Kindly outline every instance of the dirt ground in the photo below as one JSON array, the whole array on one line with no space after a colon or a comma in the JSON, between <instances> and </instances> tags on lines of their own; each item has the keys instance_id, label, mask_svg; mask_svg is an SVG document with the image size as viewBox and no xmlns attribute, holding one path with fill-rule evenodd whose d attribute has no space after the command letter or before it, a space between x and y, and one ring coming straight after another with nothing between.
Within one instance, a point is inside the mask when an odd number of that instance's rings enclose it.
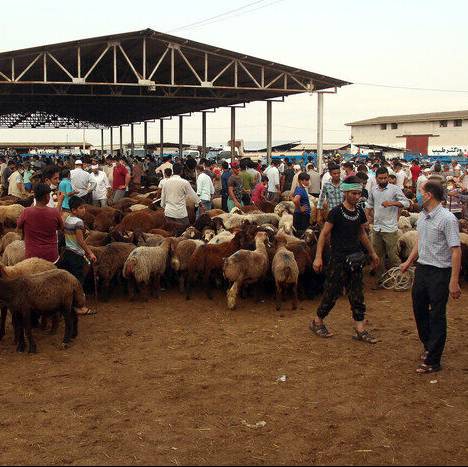
<instances>
[{"instance_id":1,"label":"dirt ground","mask_svg":"<svg viewBox=\"0 0 468 467\"><path fill-rule=\"evenodd\" d=\"M51 337L36 331L39 355L16 355L10 327L0 347L0 464L133 465L198 465L377 464L461 465L468 463L468 362L467 355L468 323L468 286L461 302L450 304L450 331L442 374L421 377L414 374L421 351L411 310L409 293L367 292L370 329L383 341L373 348L353 341L349 307L345 299L341 300L328 321L337 337L325 342L310 334L307 326L318 302L303 302L298 312L292 312L288 303L281 318L270 299L259 305L247 298L234 313L226 311L225 300L220 291L212 303L200 292L188 303L175 291L166 292L160 301L132 304L117 292L110 303L99 306L99 315L80 319L80 337L69 351L59 350L60 336Z\"/></svg>"}]
</instances>

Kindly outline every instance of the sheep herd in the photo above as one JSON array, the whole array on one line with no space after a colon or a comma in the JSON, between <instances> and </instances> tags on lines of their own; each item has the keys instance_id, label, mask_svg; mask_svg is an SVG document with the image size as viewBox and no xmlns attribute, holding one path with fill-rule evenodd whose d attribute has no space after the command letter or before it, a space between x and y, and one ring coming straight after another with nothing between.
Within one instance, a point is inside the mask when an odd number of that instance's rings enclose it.
<instances>
[{"instance_id":1,"label":"sheep herd","mask_svg":"<svg viewBox=\"0 0 468 467\"><path fill-rule=\"evenodd\" d=\"M289 290L293 309L297 308L299 299L312 298L322 293L324 276L314 272L313 265L320 228L315 222L315 209L312 214L310 227L301 239L294 237L293 220L294 204L287 200L275 205L267 202L259 208L250 206L228 214L216 208L196 218L194 206L187 206L191 225L188 229L166 219L164 212L157 204L157 193L153 192L144 195L138 194L125 198L112 207L102 208L87 205L83 220L87 228L86 240L97 260L89 269L85 288L91 290L96 288L102 301L109 298L111 287L125 283L131 300L147 300L151 295L159 299L162 286L166 288L176 285L189 301L195 290L203 290L211 299L215 288L226 288L227 307L232 310L236 308L239 297L254 292L258 301L264 292L276 291L276 307L279 311ZM17 350L21 352L25 350L25 332L29 342L29 352L35 353L36 347L32 334L33 327L40 325L45 330L50 327L47 319L51 318L50 333L56 334L60 316L64 316L65 326L63 345L67 347L78 334L78 319L75 309L84 307L85 295L81 285L72 275L39 258L25 259L24 243L15 229L17 219L32 200L22 200L19 205L14 198L0 198L0 303L1 307L0 340L5 336L7 311L11 312ZM403 261L407 258L417 237L415 229L419 214L403 211L399 223L398 254ZM468 275L468 227L465 221L460 221L464 272ZM59 231L59 246L64 242Z\"/></svg>"}]
</instances>

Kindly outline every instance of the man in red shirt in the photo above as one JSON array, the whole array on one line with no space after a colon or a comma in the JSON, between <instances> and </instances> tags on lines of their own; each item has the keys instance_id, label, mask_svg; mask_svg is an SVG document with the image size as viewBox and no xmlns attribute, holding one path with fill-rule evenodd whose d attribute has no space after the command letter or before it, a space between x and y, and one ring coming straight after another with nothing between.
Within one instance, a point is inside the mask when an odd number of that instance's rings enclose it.
<instances>
[{"instance_id":1,"label":"man in red shirt","mask_svg":"<svg viewBox=\"0 0 468 467\"><path fill-rule=\"evenodd\" d=\"M24 210L17 223L18 230L22 232L25 243L26 259L35 257L40 258L53 263L57 263L59 259L58 242L57 231L63 230L63 221L58 209L48 207L51 190L47 184L38 184L34 190L36 205L28 208Z\"/></svg>"},{"instance_id":2,"label":"man in red shirt","mask_svg":"<svg viewBox=\"0 0 468 467\"><path fill-rule=\"evenodd\" d=\"M113 187L114 193L113 202L114 204L124 198L130 182L131 178L129 172L125 166L125 160L120 156L118 163L114 169L113 176Z\"/></svg>"},{"instance_id":3,"label":"man in red shirt","mask_svg":"<svg viewBox=\"0 0 468 467\"><path fill-rule=\"evenodd\" d=\"M412 163L411 171L412 177L413 187L416 188L418 179L422 173L422 170L419 164L418 160L413 160Z\"/></svg>"}]
</instances>

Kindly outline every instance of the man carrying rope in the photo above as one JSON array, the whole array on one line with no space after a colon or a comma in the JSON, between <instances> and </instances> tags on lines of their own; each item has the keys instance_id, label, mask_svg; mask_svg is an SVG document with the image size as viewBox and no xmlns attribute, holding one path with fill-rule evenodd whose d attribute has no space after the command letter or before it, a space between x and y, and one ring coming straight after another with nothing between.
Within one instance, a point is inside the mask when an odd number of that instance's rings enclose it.
<instances>
[{"instance_id":1,"label":"man carrying rope","mask_svg":"<svg viewBox=\"0 0 468 467\"><path fill-rule=\"evenodd\" d=\"M404 274L409 270L413 263L417 260L416 274L413 289L413 308L420 339L425 348L422 357L423 363L417 370L417 374L431 374L441 370L441 360L445 347L447 335L447 327L446 308L449 296L456 300L460 299L461 293L459 278L461 267L461 253L459 227L456 217L441 205L444 198L444 189L438 181L428 181L420 188L423 197L424 209L418 222L418 240L407 262L401 265L401 270Z\"/></svg>"},{"instance_id":2,"label":"man carrying rope","mask_svg":"<svg viewBox=\"0 0 468 467\"><path fill-rule=\"evenodd\" d=\"M379 259L372 246L365 228L367 221L364 211L357 206L362 194L362 187L361 180L355 176L350 176L341 185L341 190L344 194L344 202L340 205L331 210L318 242L316 257L314 263L314 270L318 273L322 271L324 267L323 256L324 248L331 235L331 259L327 269L324 295L315 320L311 323L310 328L313 333L322 338L328 338L333 337L323 322L333 308L345 287L352 309L356 333L353 339L374 345L378 342L365 328L365 320L366 306L364 302L363 283L363 270L366 258L362 251L361 244L366 248L373 262L373 267L378 267Z\"/></svg>"}]
</instances>

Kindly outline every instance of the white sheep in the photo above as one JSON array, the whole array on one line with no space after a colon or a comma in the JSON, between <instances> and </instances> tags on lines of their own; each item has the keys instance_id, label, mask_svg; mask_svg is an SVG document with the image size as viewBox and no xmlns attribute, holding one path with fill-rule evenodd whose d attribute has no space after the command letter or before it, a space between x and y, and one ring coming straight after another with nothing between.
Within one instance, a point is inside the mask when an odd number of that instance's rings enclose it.
<instances>
[{"instance_id":1,"label":"white sheep","mask_svg":"<svg viewBox=\"0 0 468 467\"><path fill-rule=\"evenodd\" d=\"M266 248L266 244L268 237L265 232L258 232L256 236L256 251L241 250L231 256L225 260L223 269L225 278L233 285L227 293L228 307L231 310L235 309L238 295L243 285L251 284L259 282L266 276L269 266L269 256ZM259 288L257 286L257 294Z\"/></svg>"},{"instance_id":2,"label":"white sheep","mask_svg":"<svg viewBox=\"0 0 468 467\"><path fill-rule=\"evenodd\" d=\"M292 235L294 230L294 219L293 215L286 211L283 211L280 218L279 225L279 230L289 235Z\"/></svg>"},{"instance_id":3,"label":"white sheep","mask_svg":"<svg viewBox=\"0 0 468 467\"><path fill-rule=\"evenodd\" d=\"M2 261L5 266L13 266L25 259L25 245L24 241L18 240L11 243L6 247L2 257Z\"/></svg>"},{"instance_id":4,"label":"white sheep","mask_svg":"<svg viewBox=\"0 0 468 467\"><path fill-rule=\"evenodd\" d=\"M4 206L0 206L0 223L4 224L7 220L11 223L16 225L17 221L25 209L23 206L15 204L16 205Z\"/></svg>"},{"instance_id":5,"label":"white sheep","mask_svg":"<svg viewBox=\"0 0 468 467\"><path fill-rule=\"evenodd\" d=\"M224 243L228 243L233 240L233 239L235 235L232 233L228 231L223 231L218 234L210 241L209 242L210 245L216 245Z\"/></svg>"},{"instance_id":6,"label":"white sheep","mask_svg":"<svg viewBox=\"0 0 468 467\"><path fill-rule=\"evenodd\" d=\"M148 206L140 204L136 204L132 206L128 209L132 212L134 212L146 210L148 209Z\"/></svg>"},{"instance_id":7,"label":"white sheep","mask_svg":"<svg viewBox=\"0 0 468 467\"><path fill-rule=\"evenodd\" d=\"M411 223L410 218L402 216L401 216L398 222L398 228L404 233L406 233L414 229Z\"/></svg>"},{"instance_id":8,"label":"white sheep","mask_svg":"<svg viewBox=\"0 0 468 467\"><path fill-rule=\"evenodd\" d=\"M397 246L397 252L399 256L402 261L406 261L409 257L418 239L418 232L414 230L409 231L404 233L399 240Z\"/></svg>"},{"instance_id":9,"label":"white sheep","mask_svg":"<svg viewBox=\"0 0 468 467\"><path fill-rule=\"evenodd\" d=\"M14 232L8 232L1 238L0 243L0 254L3 254L4 251L7 246L15 241L20 240L21 240L21 236L18 233Z\"/></svg>"},{"instance_id":10,"label":"white sheep","mask_svg":"<svg viewBox=\"0 0 468 467\"><path fill-rule=\"evenodd\" d=\"M294 214L295 208L295 206L293 202L289 201L284 201L280 203L275 207L274 212L275 214L281 217L284 212L288 212L290 214Z\"/></svg>"},{"instance_id":11,"label":"white sheep","mask_svg":"<svg viewBox=\"0 0 468 467\"><path fill-rule=\"evenodd\" d=\"M261 214L251 214L247 215L229 214L225 214L215 217L222 220L224 225L227 230L231 230L235 229L240 228L245 221L248 221L252 223L256 223L258 225L271 224L278 227L280 219L278 215L274 214L267 214L263 213Z\"/></svg>"},{"instance_id":12,"label":"white sheep","mask_svg":"<svg viewBox=\"0 0 468 467\"><path fill-rule=\"evenodd\" d=\"M160 247L138 247L130 254L123 268L123 277L128 280L129 289L129 293L132 299L134 290L143 285L147 288L152 281L154 288L154 294L158 299L160 295L160 280L166 270L168 257L171 246L172 239L166 238Z\"/></svg>"}]
</instances>

